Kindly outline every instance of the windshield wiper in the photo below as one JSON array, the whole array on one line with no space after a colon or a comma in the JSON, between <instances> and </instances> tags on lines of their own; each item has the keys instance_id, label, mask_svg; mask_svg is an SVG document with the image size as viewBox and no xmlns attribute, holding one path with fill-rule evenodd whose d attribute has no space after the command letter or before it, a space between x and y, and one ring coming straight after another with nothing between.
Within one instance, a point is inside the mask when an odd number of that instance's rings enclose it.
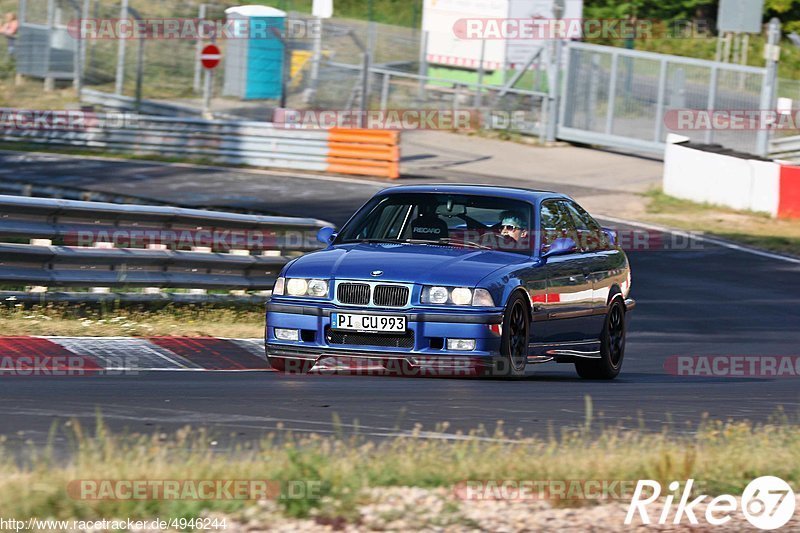
<instances>
[{"instance_id":1,"label":"windshield wiper","mask_svg":"<svg viewBox=\"0 0 800 533\"><path fill-rule=\"evenodd\" d=\"M357 243L388 243L401 244L405 242L400 240L395 239L373 238L365 238L363 239L353 239L342 241L342 244Z\"/></svg>"},{"instance_id":2,"label":"windshield wiper","mask_svg":"<svg viewBox=\"0 0 800 533\"><path fill-rule=\"evenodd\" d=\"M363 239L355 239L343 241L342 244L355 243L379 243L402 244L444 245L450 245L454 244L472 247L480 249L491 250L491 247L470 241L460 240L462 239L442 238L437 240L417 239L408 239L400 240L396 239L374 238L367 238Z\"/></svg>"},{"instance_id":3,"label":"windshield wiper","mask_svg":"<svg viewBox=\"0 0 800 533\"><path fill-rule=\"evenodd\" d=\"M447 245L457 244L458 245L468 246L481 249L491 250L491 247L470 241L450 238L441 238L437 240L432 240L410 239L402 242L407 242L415 244Z\"/></svg>"}]
</instances>

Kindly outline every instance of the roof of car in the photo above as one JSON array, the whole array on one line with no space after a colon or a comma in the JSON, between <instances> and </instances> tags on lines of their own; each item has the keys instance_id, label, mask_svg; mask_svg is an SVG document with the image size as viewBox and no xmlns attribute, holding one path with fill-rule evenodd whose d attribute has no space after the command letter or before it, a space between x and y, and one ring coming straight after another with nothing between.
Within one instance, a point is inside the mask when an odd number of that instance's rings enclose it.
<instances>
[{"instance_id":1,"label":"roof of car","mask_svg":"<svg viewBox=\"0 0 800 533\"><path fill-rule=\"evenodd\" d=\"M432 193L481 195L496 196L521 200L536 201L548 198L569 198L567 195L550 191L511 187L488 185L460 184L428 184L424 185L404 185L392 187L383 190L378 194L419 193Z\"/></svg>"}]
</instances>

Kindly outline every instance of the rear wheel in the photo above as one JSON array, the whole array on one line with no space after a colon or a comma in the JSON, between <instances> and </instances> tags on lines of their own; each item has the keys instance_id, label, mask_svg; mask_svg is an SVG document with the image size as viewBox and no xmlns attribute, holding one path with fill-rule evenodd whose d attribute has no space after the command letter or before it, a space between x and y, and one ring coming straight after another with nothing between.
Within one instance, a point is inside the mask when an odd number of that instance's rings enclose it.
<instances>
[{"instance_id":1,"label":"rear wheel","mask_svg":"<svg viewBox=\"0 0 800 533\"><path fill-rule=\"evenodd\" d=\"M507 304L503 319L502 329L500 357L495 361L492 373L494 376L509 377L520 377L524 376L527 362L530 318L527 304L523 296L518 293L514 293Z\"/></svg>"},{"instance_id":2,"label":"rear wheel","mask_svg":"<svg viewBox=\"0 0 800 533\"><path fill-rule=\"evenodd\" d=\"M625 310L621 301L617 299L612 302L607 314L601 340L601 355L600 359L581 361L575 363L576 369L579 376L586 379L603 379L608 380L616 378L620 372L624 356L626 335L625 318Z\"/></svg>"},{"instance_id":3,"label":"rear wheel","mask_svg":"<svg viewBox=\"0 0 800 533\"><path fill-rule=\"evenodd\" d=\"M298 359L269 356L267 358L271 368L278 372L290 374L303 374L308 372L313 366L315 362L311 361Z\"/></svg>"}]
</instances>

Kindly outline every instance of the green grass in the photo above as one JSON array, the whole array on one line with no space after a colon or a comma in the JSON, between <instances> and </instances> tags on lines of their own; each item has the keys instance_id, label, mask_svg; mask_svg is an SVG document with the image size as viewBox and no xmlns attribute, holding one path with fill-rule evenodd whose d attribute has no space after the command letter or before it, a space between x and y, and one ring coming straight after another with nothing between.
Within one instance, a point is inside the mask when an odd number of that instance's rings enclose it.
<instances>
[{"instance_id":1,"label":"green grass","mask_svg":"<svg viewBox=\"0 0 800 533\"><path fill-rule=\"evenodd\" d=\"M252 306L240 308L218 308L196 305L176 306L170 305L155 309L142 306L119 308L80 304L54 304L27 306L18 303L5 301L0 304L0 320L3 335L102 336L209 336L233 338L258 338L263 336L264 326L264 307Z\"/></svg>"},{"instance_id":2,"label":"green grass","mask_svg":"<svg viewBox=\"0 0 800 533\"><path fill-rule=\"evenodd\" d=\"M703 232L747 245L785 254L800 256L800 219L773 219L768 214L745 211L739 211L725 207L679 199L665 194L660 190L654 190L647 193L648 204L645 220L679 228L684 230Z\"/></svg>"},{"instance_id":3,"label":"green grass","mask_svg":"<svg viewBox=\"0 0 800 533\"><path fill-rule=\"evenodd\" d=\"M98 418L98 431L89 435L76 421L52 428L51 437L66 435L73 446L69 456L56 458L51 451L28 447L23 459L7 450L0 451L0 494L5 518L48 517L64 519L193 517L216 511L235 517L255 517L266 512L251 501L86 500L69 497L65 489L72 480L272 480L284 487L293 482L314 483L316 493L297 498L278 497L279 511L291 517L315 516L326 522L356 519L359 506L371 501L367 489L378 487L451 487L466 480L624 480L653 479L665 482L695 478L705 494L739 493L755 477L768 474L781 477L796 488L800 482L800 428L783 418L771 424L704 422L695 432L624 430L616 428L593 432L588 419L586 427L538 438L523 438L506 432L500 422L494 430L478 429L470 434L474 438L453 440L427 439L418 427L409 437L375 441L340 432L332 436L267 434L255 447L233 441L223 454L218 446L219 436L187 428L172 435L111 435ZM447 431L447 423L436 430Z\"/></svg>"}]
</instances>

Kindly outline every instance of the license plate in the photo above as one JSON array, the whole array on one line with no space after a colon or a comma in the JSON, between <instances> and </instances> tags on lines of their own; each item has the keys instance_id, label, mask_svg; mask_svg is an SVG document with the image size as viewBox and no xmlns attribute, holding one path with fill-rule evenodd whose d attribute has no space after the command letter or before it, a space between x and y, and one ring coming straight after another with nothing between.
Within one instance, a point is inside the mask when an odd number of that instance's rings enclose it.
<instances>
[{"instance_id":1,"label":"license plate","mask_svg":"<svg viewBox=\"0 0 800 533\"><path fill-rule=\"evenodd\" d=\"M393 333L405 333L406 329L406 317L398 316L386 316L334 313L332 315L331 327L334 329L362 332Z\"/></svg>"}]
</instances>

